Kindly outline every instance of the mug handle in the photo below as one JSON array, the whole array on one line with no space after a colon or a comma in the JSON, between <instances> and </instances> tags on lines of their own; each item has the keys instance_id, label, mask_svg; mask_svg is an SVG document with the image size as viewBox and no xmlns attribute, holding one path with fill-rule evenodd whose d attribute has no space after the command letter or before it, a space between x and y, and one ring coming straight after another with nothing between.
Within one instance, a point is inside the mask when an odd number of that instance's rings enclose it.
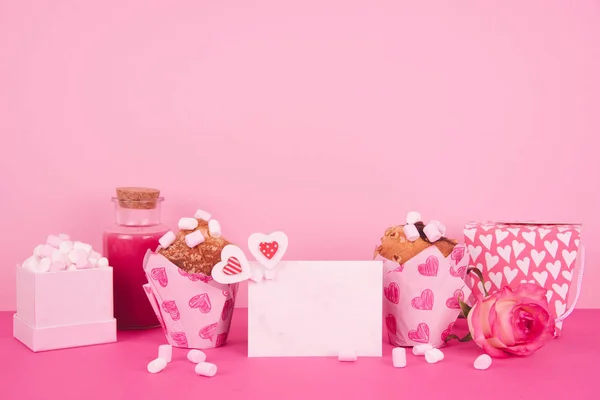
<instances>
[{"instance_id":1,"label":"mug handle","mask_svg":"<svg viewBox=\"0 0 600 400\"><path fill-rule=\"evenodd\" d=\"M564 314L557 318L556 317L556 322L561 322L565 320L574 310L579 299L581 291L583 277L585 264L585 247L583 243L581 243L580 248L580 255L581 257L580 268L577 280L576 294L573 302L569 308Z\"/></svg>"}]
</instances>

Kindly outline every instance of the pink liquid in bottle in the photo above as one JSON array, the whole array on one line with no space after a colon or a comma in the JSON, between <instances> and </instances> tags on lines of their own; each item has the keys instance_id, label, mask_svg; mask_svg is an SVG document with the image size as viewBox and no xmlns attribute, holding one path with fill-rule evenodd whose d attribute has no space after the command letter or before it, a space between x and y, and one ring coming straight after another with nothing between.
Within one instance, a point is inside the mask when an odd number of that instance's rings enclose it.
<instances>
[{"instance_id":1,"label":"pink liquid in bottle","mask_svg":"<svg viewBox=\"0 0 600 400\"><path fill-rule=\"evenodd\" d=\"M163 199L159 198L152 200L152 205L144 206L137 205L129 201L125 202L112 198L115 205L115 224L104 232L103 239L104 256L108 258L110 264L113 269L113 284L114 312L118 329L146 329L160 326L155 314L142 287L147 281L143 268L143 260L148 250L155 251L159 243L158 241L169 229L160 222L160 206Z\"/></svg>"}]
</instances>

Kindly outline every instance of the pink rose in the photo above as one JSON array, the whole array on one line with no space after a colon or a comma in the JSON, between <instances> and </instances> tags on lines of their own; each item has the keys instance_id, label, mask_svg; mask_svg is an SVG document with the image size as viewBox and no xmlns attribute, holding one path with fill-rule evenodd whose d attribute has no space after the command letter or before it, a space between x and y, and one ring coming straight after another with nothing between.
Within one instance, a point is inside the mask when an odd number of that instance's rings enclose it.
<instances>
[{"instance_id":1,"label":"pink rose","mask_svg":"<svg viewBox=\"0 0 600 400\"><path fill-rule=\"evenodd\" d=\"M505 357L510 354L523 356L531 354L538 350L554 337L555 327L555 322L548 310L548 302L546 296L546 289L534 284L525 283L513 290L507 287L484 299L479 295L477 301L469 313L467 318L470 333L474 341L488 354L495 357Z\"/></svg>"}]
</instances>

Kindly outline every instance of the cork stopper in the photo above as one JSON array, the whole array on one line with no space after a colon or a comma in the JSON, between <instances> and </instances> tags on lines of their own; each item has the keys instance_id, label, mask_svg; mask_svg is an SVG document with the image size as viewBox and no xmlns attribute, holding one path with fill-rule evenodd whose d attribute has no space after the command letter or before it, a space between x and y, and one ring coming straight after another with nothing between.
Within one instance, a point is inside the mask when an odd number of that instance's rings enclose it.
<instances>
[{"instance_id":1,"label":"cork stopper","mask_svg":"<svg viewBox=\"0 0 600 400\"><path fill-rule=\"evenodd\" d=\"M134 209L154 209L160 194L160 190L151 188L135 187L118 187L116 190L119 206L123 208Z\"/></svg>"}]
</instances>

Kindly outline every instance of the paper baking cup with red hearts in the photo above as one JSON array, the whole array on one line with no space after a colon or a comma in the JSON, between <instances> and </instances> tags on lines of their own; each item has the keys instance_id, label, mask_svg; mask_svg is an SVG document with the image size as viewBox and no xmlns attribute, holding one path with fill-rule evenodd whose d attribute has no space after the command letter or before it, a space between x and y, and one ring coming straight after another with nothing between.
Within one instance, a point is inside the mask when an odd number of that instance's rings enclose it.
<instances>
[{"instance_id":1,"label":"paper baking cup with red hearts","mask_svg":"<svg viewBox=\"0 0 600 400\"><path fill-rule=\"evenodd\" d=\"M233 314L235 301L238 289L238 283L226 284L217 283L210 277L203 274L190 274L175 265L162 255L149 251L146 255L144 263L144 270L148 280L147 284L143 285L146 294L161 324L169 344L176 347L194 349L208 349L222 346L226 343Z\"/></svg>"},{"instance_id":2,"label":"paper baking cup with red hearts","mask_svg":"<svg viewBox=\"0 0 600 400\"><path fill-rule=\"evenodd\" d=\"M383 263L383 273L384 295L383 303L384 319L390 343L395 346L408 347L423 344L429 344L436 348L443 345L461 311L458 301L467 299L471 293L463 279L467 269L468 254L464 245L457 245L446 259L435 245L429 247L402 265L396 262L377 256Z\"/></svg>"}]
</instances>

